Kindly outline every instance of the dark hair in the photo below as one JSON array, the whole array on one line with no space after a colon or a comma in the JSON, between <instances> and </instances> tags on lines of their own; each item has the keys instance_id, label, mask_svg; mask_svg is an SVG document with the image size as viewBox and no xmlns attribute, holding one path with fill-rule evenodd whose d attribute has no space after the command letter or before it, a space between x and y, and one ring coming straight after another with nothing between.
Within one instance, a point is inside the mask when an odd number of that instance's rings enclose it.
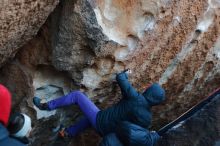
<instances>
[{"instance_id":1,"label":"dark hair","mask_svg":"<svg viewBox=\"0 0 220 146\"><path fill-rule=\"evenodd\" d=\"M16 113L12 115L11 114L9 121L8 127L7 128L10 133L10 134L14 134L18 132L23 127L25 120L24 115L23 115L20 113Z\"/></svg>"}]
</instances>

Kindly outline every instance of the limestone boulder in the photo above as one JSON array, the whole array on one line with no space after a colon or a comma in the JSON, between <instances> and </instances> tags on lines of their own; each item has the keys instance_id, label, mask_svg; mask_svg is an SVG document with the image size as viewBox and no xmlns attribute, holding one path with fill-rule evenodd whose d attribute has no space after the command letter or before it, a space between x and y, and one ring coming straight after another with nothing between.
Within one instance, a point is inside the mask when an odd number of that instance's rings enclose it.
<instances>
[{"instance_id":1,"label":"limestone boulder","mask_svg":"<svg viewBox=\"0 0 220 146\"><path fill-rule=\"evenodd\" d=\"M115 61L112 66L116 66L117 62L121 64L123 68L129 68L133 71L130 77L130 80L139 92L143 92L144 87L150 83L157 82L165 88L166 92L167 100L162 106L156 107L153 110L155 117L153 123L155 123L153 127L157 129L161 126L174 119L191 107L197 103L220 85L219 78L220 70L219 66L220 58L219 56L220 52L220 31L219 27L220 17L219 9L220 5L219 1L214 0L196 1L185 0L181 1L165 0L153 0L147 1L141 0L137 1L129 0L124 0L120 1L114 0L97 0L90 2L95 12L98 23L102 28L105 35L111 40L117 42L118 46L112 55ZM168 111L176 111L171 113Z\"/></svg>"},{"instance_id":2,"label":"limestone boulder","mask_svg":"<svg viewBox=\"0 0 220 146\"><path fill-rule=\"evenodd\" d=\"M157 82L165 88L167 99L162 105L153 108L153 125L150 129L157 130L177 117L204 98L212 91L220 86L220 3L216 0L199 0L195 1L189 0L135 0L65 0L60 2L47 19L47 17L57 3L57 1L38 1L36 3L36 11L29 11L28 7L35 9L35 2L28 2L22 5L27 9L21 14L28 14L23 17L13 9L5 10L11 3L4 1L1 6L3 11L1 17L11 14L14 21L4 21L7 19L1 19L0 23L15 22L10 25L0 25L0 26L8 26L8 34L2 33L2 47L0 47L0 64L11 58L0 70L0 82L5 84L13 92L13 98L19 107L15 109L29 113L35 121L32 136L32 145L48 145L48 141L41 139L51 138L55 138L51 130L62 122L67 121L64 125L68 126L76 120L80 114L76 109L71 107L51 113L41 113L33 106L32 101L33 95L41 96L50 95L44 100L49 100L67 93L72 90L79 89L83 91L102 109L106 108L117 102L121 97L120 91L115 81L115 74L129 67L132 71L129 77L130 82L139 92L143 91L147 84ZM89 131L89 135L86 131L80 138L69 141L64 145L97 145L99 140L97 134L93 140L94 131ZM50 145L63 145L59 142L50 143ZM44 23L39 32L37 34L38 29ZM45 130L46 127L47 132L40 136ZM1 30L6 33L6 28ZM21 46L17 54L17 49ZM31 39L35 34L35 38Z\"/></svg>"},{"instance_id":3,"label":"limestone boulder","mask_svg":"<svg viewBox=\"0 0 220 146\"><path fill-rule=\"evenodd\" d=\"M56 15L51 18L59 18L54 20L55 27L52 50L53 50L52 63L58 70L67 71L71 76L71 78L87 92L89 96L98 99L103 97L112 100L121 96L113 82L116 73L124 69L129 68L133 71L130 76L130 80L137 90L142 92L145 86L150 83L157 82L165 88L167 97L167 101L161 106L154 108L155 116L155 123L154 128L160 128L156 125L163 125L177 117L202 99L219 86L219 53L220 43L219 11L220 3L214 0L198 1L180 1L178 2L170 0L163 1L161 0L140 1L126 0L119 1L115 0L90 0L86 1L66 1L62 3ZM176 111L172 114L168 111Z\"/></svg>"}]
</instances>

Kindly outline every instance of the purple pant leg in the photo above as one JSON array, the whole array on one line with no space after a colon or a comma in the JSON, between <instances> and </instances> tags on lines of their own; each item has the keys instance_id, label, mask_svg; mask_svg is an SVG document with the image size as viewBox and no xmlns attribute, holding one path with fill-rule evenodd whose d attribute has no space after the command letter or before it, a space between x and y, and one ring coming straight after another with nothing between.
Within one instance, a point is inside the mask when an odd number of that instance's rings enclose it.
<instances>
[{"instance_id":1,"label":"purple pant leg","mask_svg":"<svg viewBox=\"0 0 220 146\"><path fill-rule=\"evenodd\" d=\"M92 126L91 125L91 124L89 120L85 117L82 118L82 119L73 125L72 125L64 130L68 133L68 135L71 137L73 137L82 132L86 129Z\"/></svg>"},{"instance_id":2,"label":"purple pant leg","mask_svg":"<svg viewBox=\"0 0 220 146\"><path fill-rule=\"evenodd\" d=\"M61 107L73 104L77 104L80 108L86 117L90 122L95 129L96 127L96 117L98 112L100 111L92 101L86 96L81 92L79 91L74 91L65 96L63 96L57 99L50 101L47 103L50 110L52 110Z\"/></svg>"}]
</instances>

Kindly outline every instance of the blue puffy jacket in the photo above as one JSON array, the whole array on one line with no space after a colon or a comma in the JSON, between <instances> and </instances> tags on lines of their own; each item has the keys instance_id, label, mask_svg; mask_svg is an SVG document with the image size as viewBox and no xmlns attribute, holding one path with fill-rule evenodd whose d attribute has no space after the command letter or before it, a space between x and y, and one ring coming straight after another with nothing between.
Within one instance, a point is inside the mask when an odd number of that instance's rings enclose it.
<instances>
[{"instance_id":1,"label":"blue puffy jacket","mask_svg":"<svg viewBox=\"0 0 220 146\"><path fill-rule=\"evenodd\" d=\"M100 144L98 145L101 146L123 146L123 145L118 138L115 133L111 133L107 135L103 137L103 138Z\"/></svg>"},{"instance_id":2,"label":"blue puffy jacket","mask_svg":"<svg viewBox=\"0 0 220 146\"><path fill-rule=\"evenodd\" d=\"M139 146L154 146L160 137L157 133L158 132L153 132L149 131L146 129L132 123L125 121L123 122L121 122L117 127L116 133L112 133L107 135L103 137L102 141L100 144L100 146Z\"/></svg>"},{"instance_id":3,"label":"blue puffy jacket","mask_svg":"<svg viewBox=\"0 0 220 146\"><path fill-rule=\"evenodd\" d=\"M160 137L157 132L153 131L150 131L138 125L125 121L119 124L116 130L116 134L119 140L126 146L153 146L158 141Z\"/></svg>"},{"instance_id":4,"label":"blue puffy jacket","mask_svg":"<svg viewBox=\"0 0 220 146\"><path fill-rule=\"evenodd\" d=\"M10 137L9 138L9 134L6 128L0 123L0 146L25 146L25 145L18 141Z\"/></svg>"},{"instance_id":5,"label":"blue puffy jacket","mask_svg":"<svg viewBox=\"0 0 220 146\"><path fill-rule=\"evenodd\" d=\"M132 86L129 82L127 74L123 72L124 73L117 74L116 79L119 85L123 97L120 101L120 102L113 106L104 110L99 112L97 115L96 127L98 132L103 136L108 134L111 133L115 133L116 128L119 122L124 121L128 121L141 126L142 127L148 129L151 123L152 118L151 107L160 103L165 100L165 92L163 88L159 85L156 83L152 84L145 92L141 93L137 92Z\"/></svg>"}]
</instances>

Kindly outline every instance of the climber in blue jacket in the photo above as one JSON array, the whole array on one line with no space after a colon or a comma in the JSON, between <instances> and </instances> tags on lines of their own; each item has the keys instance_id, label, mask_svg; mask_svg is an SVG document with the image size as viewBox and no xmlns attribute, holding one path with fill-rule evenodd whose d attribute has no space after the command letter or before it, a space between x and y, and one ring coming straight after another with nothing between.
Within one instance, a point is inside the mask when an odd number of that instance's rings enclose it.
<instances>
[{"instance_id":1,"label":"climber in blue jacket","mask_svg":"<svg viewBox=\"0 0 220 146\"><path fill-rule=\"evenodd\" d=\"M85 95L79 91L75 91L70 93L65 96L59 98L45 103L41 103L41 99L37 97L34 97L33 102L39 109L44 110L53 110L65 106L73 104L77 104L85 115L85 117L75 124L71 126L60 131L61 136L68 136L72 137L81 132L85 129L91 126L95 128L100 135L104 136L111 133L115 133L116 129L118 123L122 121L128 121L138 125L144 128L148 129L151 123L152 116L151 109L152 106L160 104L161 102L165 100L165 92L163 88L159 84L155 83L153 84L142 93L137 92L128 81L128 74L124 71L116 75L116 79L120 87L123 98L116 104L104 110L101 110L95 106L95 104Z\"/></svg>"},{"instance_id":2,"label":"climber in blue jacket","mask_svg":"<svg viewBox=\"0 0 220 146\"><path fill-rule=\"evenodd\" d=\"M99 146L154 146L160 137L155 131L150 131L140 126L127 121L122 121L124 122L120 122L117 126L115 133L111 133L103 137L103 138Z\"/></svg>"}]
</instances>

